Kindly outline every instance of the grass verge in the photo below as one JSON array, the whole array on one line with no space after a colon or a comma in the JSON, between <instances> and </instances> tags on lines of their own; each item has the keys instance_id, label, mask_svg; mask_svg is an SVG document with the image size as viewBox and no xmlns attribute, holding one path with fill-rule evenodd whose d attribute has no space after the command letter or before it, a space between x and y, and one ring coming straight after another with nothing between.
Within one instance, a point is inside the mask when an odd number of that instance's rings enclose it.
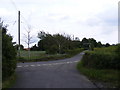
<instances>
[{"instance_id":1,"label":"grass verge","mask_svg":"<svg viewBox=\"0 0 120 90\"><path fill-rule=\"evenodd\" d=\"M28 59L24 59L26 58L20 57L21 58L17 61L20 62L32 62L45 61L50 61L62 59L69 58L71 56L65 55L50 55L48 56L41 56L43 57L32 59L34 58Z\"/></svg>"},{"instance_id":2,"label":"grass verge","mask_svg":"<svg viewBox=\"0 0 120 90\"><path fill-rule=\"evenodd\" d=\"M17 77L16 73L14 73L14 74L7 79L7 80L2 83L2 87L3 89L7 88L11 88L15 82Z\"/></svg>"},{"instance_id":3,"label":"grass verge","mask_svg":"<svg viewBox=\"0 0 120 90\"><path fill-rule=\"evenodd\" d=\"M53 55L45 54L45 52L38 51L32 51L29 59L27 56L29 56L25 54L25 51L22 52L23 54L22 53L20 58L18 58L18 62L32 62L45 61L50 61L62 59L69 58L83 51L85 49L74 49L76 50L71 50L67 51L67 54L55 54ZM33 53L35 52L36 54ZM41 54L40 55L40 53L41 53ZM25 57L25 55L26 55L26 56Z\"/></svg>"},{"instance_id":4,"label":"grass verge","mask_svg":"<svg viewBox=\"0 0 120 90\"><path fill-rule=\"evenodd\" d=\"M120 80L119 76L120 74L120 70L105 69L100 69L88 68L83 66L82 61L81 61L77 64L77 68L79 71L81 73L88 77L91 81L95 82L99 82L106 83L105 85L109 85L104 87L110 88L114 88L113 87L119 88L120 86Z\"/></svg>"}]
</instances>

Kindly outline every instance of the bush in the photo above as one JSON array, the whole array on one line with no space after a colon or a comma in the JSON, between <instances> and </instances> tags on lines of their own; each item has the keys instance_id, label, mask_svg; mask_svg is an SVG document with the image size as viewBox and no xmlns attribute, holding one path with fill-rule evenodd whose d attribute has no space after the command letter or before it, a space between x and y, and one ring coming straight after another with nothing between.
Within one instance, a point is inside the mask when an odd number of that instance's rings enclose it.
<instances>
[{"instance_id":1,"label":"bush","mask_svg":"<svg viewBox=\"0 0 120 90\"><path fill-rule=\"evenodd\" d=\"M50 46L52 47L47 50L46 51L47 54L56 54L58 50L57 47L58 46L52 45L54 46Z\"/></svg>"},{"instance_id":2,"label":"bush","mask_svg":"<svg viewBox=\"0 0 120 90\"><path fill-rule=\"evenodd\" d=\"M120 59L120 44L118 44L116 50L115 51L119 59Z\"/></svg>"},{"instance_id":3,"label":"bush","mask_svg":"<svg viewBox=\"0 0 120 90\"><path fill-rule=\"evenodd\" d=\"M79 49L68 50L65 52L69 55L75 55L79 53L85 49L82 48L77 48Z\"/></svg>"},{"instance_id":4,"label":"bush","mask_svg":"<svg viewBox=\"0 0 120 90\"><path fill-rule=\"evenodd\" d=\"M12 37L11 36L6 34L7 31L6 28L3 28L2 31L2 77L3 81L10 77L14 72L14 71L16 67L16 52L14 46L13 48Z\"/></svg>"},{"instance_id":5,"label":"bush","mask_svg":"<svg viewBox=\"0 0 120 90\"><path fill-rule=\"evenodd\" d=\"M97 82L101 83L104 87L101 88L114 88L112 87L116 88L115 87L117 88L120 87L120 86L119 82L120 83L119 79L120 71L119 70L109 69L102 69L88 68L83 66L83 62L81 61L77 64L77 68L81 74L83 74L88 77L91 81L97 85L97 83L95 82ZM102 87L98 87L100 88Z\"/></svg>"},{"instance_id":6,"label":"bush","mask_svg":"<svg viewBox=\"0 0 120 90\"><path fill-rule=\"evenodd\" d=\"M116 53L114 52L109 52L99 51L100 50L96 51L86 52L84 56L83 57L82 62L83 60L83 65L90 68L103 69L120 69L120 59L118 59L118 57Z\"/></svg>"}]
</instances>

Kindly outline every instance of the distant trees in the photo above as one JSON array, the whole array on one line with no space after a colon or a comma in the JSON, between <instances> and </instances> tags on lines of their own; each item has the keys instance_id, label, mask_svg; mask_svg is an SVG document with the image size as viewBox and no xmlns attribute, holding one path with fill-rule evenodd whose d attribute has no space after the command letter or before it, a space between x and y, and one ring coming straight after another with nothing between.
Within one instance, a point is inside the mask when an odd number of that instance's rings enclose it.
<instances>
[{"instance_id":1,"label":"distant trees","mask_svg":"<svg viewBox=\"0 0 120 90\"><path fill-rule=\"evenodd\" d=\"M38 48L36 44L29 49L32 51L38 51Z\"/></svg>"},{"instance_id":2,"label":"distant trees","mask_svg":"<svg viewBox=\"0 0 120 90\"><path fill-rule=\"evenodd\" d=\"M105 47L109 47L111 45L108 43L106 43Z\"/></svg>"},{"instance_id":3,"label":"distant trees","mask_svg":"<svg viewBox=\"0 0 120 90\"><path fill-rule=\"evenodd\" d=\"M31 31L30 30L26 30L27 34L24 34L24 40L23 41L27 44L28 48L29 50L30 48L30 44L34 43L36 41L33 41L33 37L31 35Z\"/></svg>"},{"instance_id":4,"label":"distant trees","mask_svg":"<svg viewBox=\"0 0 120 90\"><path fill-rule=\"evenodd\" d=\"M14 46L17 51L19 47L19 46L17 43L15 46ZM24 47L21 43L20 48L22 51L24 48Z\"/></svg>"},{"instance_id":5,"label":"distant trees","mask_svg":"<svg viewBox=\"0 0 120 90\"><path fill-rule=\"evenodd\" d=\"M102 47L102 43L100 41L97 43L97 47Z\"/></svg>"},{"instance_id":6,"label":"distant trees","mask_svg":"<svg viewBox=\"0 0 120 90\"><path fill-rule=\"evenodd\" d=\"M81 40L77 37L76 36L75 40L72 40L70 36L70 35L63 34L63 35L58 33L58 34L51 35L51 34L43 32L45 31L40 31L38 34L38 38L40 39L38 43L38 48L37 50L47 51L47 53L65 53L66 50L71 50L77 48L82 48L87 49L94 50L95 47L103 47L103 46L107 47L111 45L108 43L105 45L103 45L100 41L98 42L93 38L88 38L90 39L84 38L80 41ZM37 49L37 46L36 47Z\"/></svg>"},{"instance_id":7,"label":"distant trees","mask_svg":"<svg viewBox=\"0 0 120 90\"><path fill-rule=\"evenodd\" d=\"M98 44L95 39L91 38L88 39L84 38L82 40L82 47L86 49L94 50L94 47L97 47L97 43Z\"/></svg>"},{"instance_id":8,"label":"distant trees","mask_svg":"<svg viewBox=\"0 0 120 90\"><path fill-rule=\"evenodd\" d=\"M80 44L80 41L77 41L78 39L76 41L72 41L70 35L62 34L64 35L60 34L56 34L52 35L48 33L46 33L42 31L41 30L38 34L38 38L40 38L40 42L39 40L38 45L39 50L44 50L48 53L54 54L55 53L61 53L59 54L65 53L66 50L75 49L73 48L78 48L81 47L77 44Z\"/></svg>"},{"instance_id":9,"label":"distant trees","mask_svg":"<svg viewBox=\"0 0 120 90\"><path fill-rule=\"evenodd\" d=\"M30 44L34 43L36 41L33 41L33 37L31 35L30 26L29 28L28 26L29 30L26 30L27 34L24 34L24 42L27 44L28 48L28 59L30 59Z\"/></svg>"},{"instance_id":10,"label":"distant trees","mask_svg":"<svg viewBox=\"0 0 120 90\"><path fill-rule=\"evenodd\" d=\"M48 53L57 53L56 46L53 36L50 34L46 34L45 32L41 32L37 34L39 35L38 36L40 40L38 43L38 46L39 50L44 50Z\"/></svg>"},{"instance_id":11,"label":"distant trees","mask_svg":"<svg viewBox=\"0 0 120 90\"><path fill-rule=\"evenodd\" d=\"M90 39L83 38L81 42L82 47L85 49L95 50L93 49L96 47L109 47L111 45L109 43L103 44L99 41L98 42L93 38L88 38Z\"/></svg>"}]
</instances>

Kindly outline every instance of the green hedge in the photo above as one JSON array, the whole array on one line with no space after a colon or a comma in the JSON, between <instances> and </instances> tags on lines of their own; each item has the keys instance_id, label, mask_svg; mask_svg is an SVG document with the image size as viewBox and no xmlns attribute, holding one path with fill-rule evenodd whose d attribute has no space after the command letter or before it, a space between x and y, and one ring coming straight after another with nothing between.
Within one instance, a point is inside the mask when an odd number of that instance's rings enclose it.
<instances>
[{"instance_id":1,"label":"green hedge","mask_svg":"<svg viewBox=\"0 0 120 90\"><path fill-rule=\"evenodd\" d=\"M104 52L92 51L88 51L90 52L86 52L82 59L83 63L83 65L90 68L103 69L120 69L120 60L115 52Z\"/></svg>"},{"instance_id":2,"label":"green hedge","mask_svg":"<svg viewBox=\"0 0 120 90\"><path fill-rule=\"evenodd\" d=\"M7 32L6 33L6 28L3 28L2 33L2 81L4 81L10 77L14 72L16 67L16 52L12 42L12 37L11 36L6 34Z\"/></svg>"},{"instance_id":3,"label":"green hedge","mask_svg":"<svg viewBox=\"0 0 120 90\"><path fill-rule=\"evenodd\" d=\"M83 51L85 49L81 48L76 48L78 49L68 50L65 52L69 55L75 55Z\"/></svg>"}]
</instances>

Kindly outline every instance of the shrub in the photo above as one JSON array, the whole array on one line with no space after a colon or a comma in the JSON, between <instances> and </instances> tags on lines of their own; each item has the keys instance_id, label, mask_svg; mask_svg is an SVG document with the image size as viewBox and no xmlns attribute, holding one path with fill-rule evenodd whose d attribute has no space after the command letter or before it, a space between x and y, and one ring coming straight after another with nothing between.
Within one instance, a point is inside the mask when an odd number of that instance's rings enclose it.
<instances>
[{"instance_id":1,"label":"shrub","mask_svg":"<svg viewBox=\"0 0 120 90\"><path fill-rule=\"evenodd\" d=\"M79 53L85 49L81 48L76 48L78 49L68 50L65 52L69 55L74 55Z\"/></svg>"},{"instance_id":2,"label":"shrub","mask_svg":"<svg viewBox=\"0 0 120 90\"><path fill-rule=\"evenodd\" d=\"M6 28L3 28L2 31L2 76L3 82L5 80L13 74L16 67L16 52L14 46L13 48L12 37L11 36L6 34L7 31Z\"/></svg>"},{"instance_id":3,"label":"shrub","mask_svg":"<svg viewBox=\"0 0 120 90\"><path fill-rule=\"evenodd\" d=\"M115 52L111 52L105 51L107 52L100 50L102 51L96 50L98 51L92 51L86 52L84 56L83 57L82 62L83 60L83 65L90 68L103 69L120 69L120 60Z\"/></svg>"},{"instance_id":4,"label":"shrub","mask_svg":"<svg viewBox=\"0 0 120 90\"><path fill-rule=\"evenodd\" d=\"M47 54L56 54L58 50L57 47L58 46L52 45L54 46L50 46L52 47L47 50L46 51Z\"/></svg>"}]
</instances>

